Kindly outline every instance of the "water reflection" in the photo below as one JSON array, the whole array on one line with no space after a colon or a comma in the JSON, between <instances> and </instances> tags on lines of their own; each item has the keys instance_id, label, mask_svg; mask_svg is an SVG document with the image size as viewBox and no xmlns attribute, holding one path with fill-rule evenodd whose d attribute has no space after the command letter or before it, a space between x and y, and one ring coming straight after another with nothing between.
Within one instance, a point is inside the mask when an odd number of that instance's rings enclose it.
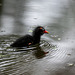
<instances>
[{"instance_id":1,"label":"water reflection","mask_svg":"<svg viewBox=\"0 0 75 75\"><path fill-rule=\"evenodd\" d=\"M49 51L45 51L41 48L43 47L37 46L33 47L27 48L17 48L17 50L15 51L20 52L27 52L25 51L30 52L28 51L33 51L33 55L37 58L39 59L45 57L48 52L49 54Z\"/></svg>"},{"instance_id":2,"label":"water reflection","mask_svg":"<svg viewBox=\"0 0 75 75\"><path fill-rule=\"evenodd\" d=\"M42 40L40 44L38 44L28 47L22 47L12 48L16 51L14 52L29 52L30 51L31 52L32 51L34 56L39 59L45 57L48 52L49 54L49 51L44 49L48 49L54 47L51 45L50 47L49 43L45 42L47 41ZM47 45L48 45L48 46L47 47Z\"/></svg>"},{"instance_id":3,"label":"water reflection","mask_svg":"<svg viewBox=\"0 0 75 75\"><path fill-rule=\"evenodd\" d=\"M41 47L37 47L36 52L35 50L34 54L36 57L36 58L40 59L38 58L42 58L45 57L47 53L48 53L50 52L45 52Z\"/></svg>"}]
</instances>

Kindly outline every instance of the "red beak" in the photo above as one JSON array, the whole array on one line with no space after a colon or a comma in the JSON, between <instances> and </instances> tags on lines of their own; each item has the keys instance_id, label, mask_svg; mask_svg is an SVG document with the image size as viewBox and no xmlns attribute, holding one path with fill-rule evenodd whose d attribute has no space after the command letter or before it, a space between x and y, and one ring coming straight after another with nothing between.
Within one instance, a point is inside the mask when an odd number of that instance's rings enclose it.
<instances>
[{"instance_id":1,"label":"red beak","mask_svg":"<svg viewBox=\"0 0 75 75\"><path fill-rule=\"evenodd\" d=\"M49 32L45 30L44 33L49 33Z\"/></svg>"}]
</instances>

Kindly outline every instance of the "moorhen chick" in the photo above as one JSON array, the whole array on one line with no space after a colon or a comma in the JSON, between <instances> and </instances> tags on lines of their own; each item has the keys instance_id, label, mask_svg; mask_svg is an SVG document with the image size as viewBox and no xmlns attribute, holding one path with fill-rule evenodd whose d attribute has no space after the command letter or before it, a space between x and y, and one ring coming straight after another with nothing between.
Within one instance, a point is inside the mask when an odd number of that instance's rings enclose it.
<instances>
[{"instance_id":1,"label":"moorhen chick","mask_svg":"<svg viewBox=\"0 0 75 75\"><path fill-rule=\"evenodd\" d=\"M28 47L32 45L34 45L40 43L41 34L42 35L45 33L49 33L49 32L45 30L42 26L39 26L35 28L32 34L32 36L27 34L27 35L24 36L18 39L13 43L9 46L14 47Z\"/></svg>"}]
</instances>

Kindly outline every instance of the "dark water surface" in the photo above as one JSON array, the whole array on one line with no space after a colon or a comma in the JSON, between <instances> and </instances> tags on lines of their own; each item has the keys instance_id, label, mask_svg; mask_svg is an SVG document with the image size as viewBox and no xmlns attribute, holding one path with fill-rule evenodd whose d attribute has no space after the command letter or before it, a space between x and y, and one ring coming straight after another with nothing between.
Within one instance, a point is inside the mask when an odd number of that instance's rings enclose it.
<instances>
[{"instance_id":1,"label":"dark water surface","mask_svg":"<svg viewBox=\"0 0 75 75\"><path fill-rule=\"evenodd\" d=\"M0 34L0 75L75 75L75 1L73 0L72 1L68 0L31 0L18 0L18 2L15 0L5 0L4 3L3 16L2 14L1 19ZM39 25L42 25L46 30L50 32L49 34L44 34L41 39L40 45L38 47L37 45L35 46L23 49L21 49L11 48L10 45L12 43L18 38L26 34L31 34L34 28ZM47 52L47 54L44 53Z\"/></svg>"}]
</instances>

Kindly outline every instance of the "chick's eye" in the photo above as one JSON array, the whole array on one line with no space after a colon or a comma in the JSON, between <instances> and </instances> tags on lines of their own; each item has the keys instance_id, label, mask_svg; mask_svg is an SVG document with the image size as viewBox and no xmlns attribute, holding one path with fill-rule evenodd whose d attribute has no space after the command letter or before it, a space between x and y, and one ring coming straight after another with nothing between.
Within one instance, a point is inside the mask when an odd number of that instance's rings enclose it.
<instances>
[{"instance_id":1,"label":"chick's eye","mask_svg":"<svg viewBox=\"0 0 75 75\"><path fill-rule=\"evenodd\" d=\"M42 29L42 27L39 28Z\"/></svg>"}]
</instances>

